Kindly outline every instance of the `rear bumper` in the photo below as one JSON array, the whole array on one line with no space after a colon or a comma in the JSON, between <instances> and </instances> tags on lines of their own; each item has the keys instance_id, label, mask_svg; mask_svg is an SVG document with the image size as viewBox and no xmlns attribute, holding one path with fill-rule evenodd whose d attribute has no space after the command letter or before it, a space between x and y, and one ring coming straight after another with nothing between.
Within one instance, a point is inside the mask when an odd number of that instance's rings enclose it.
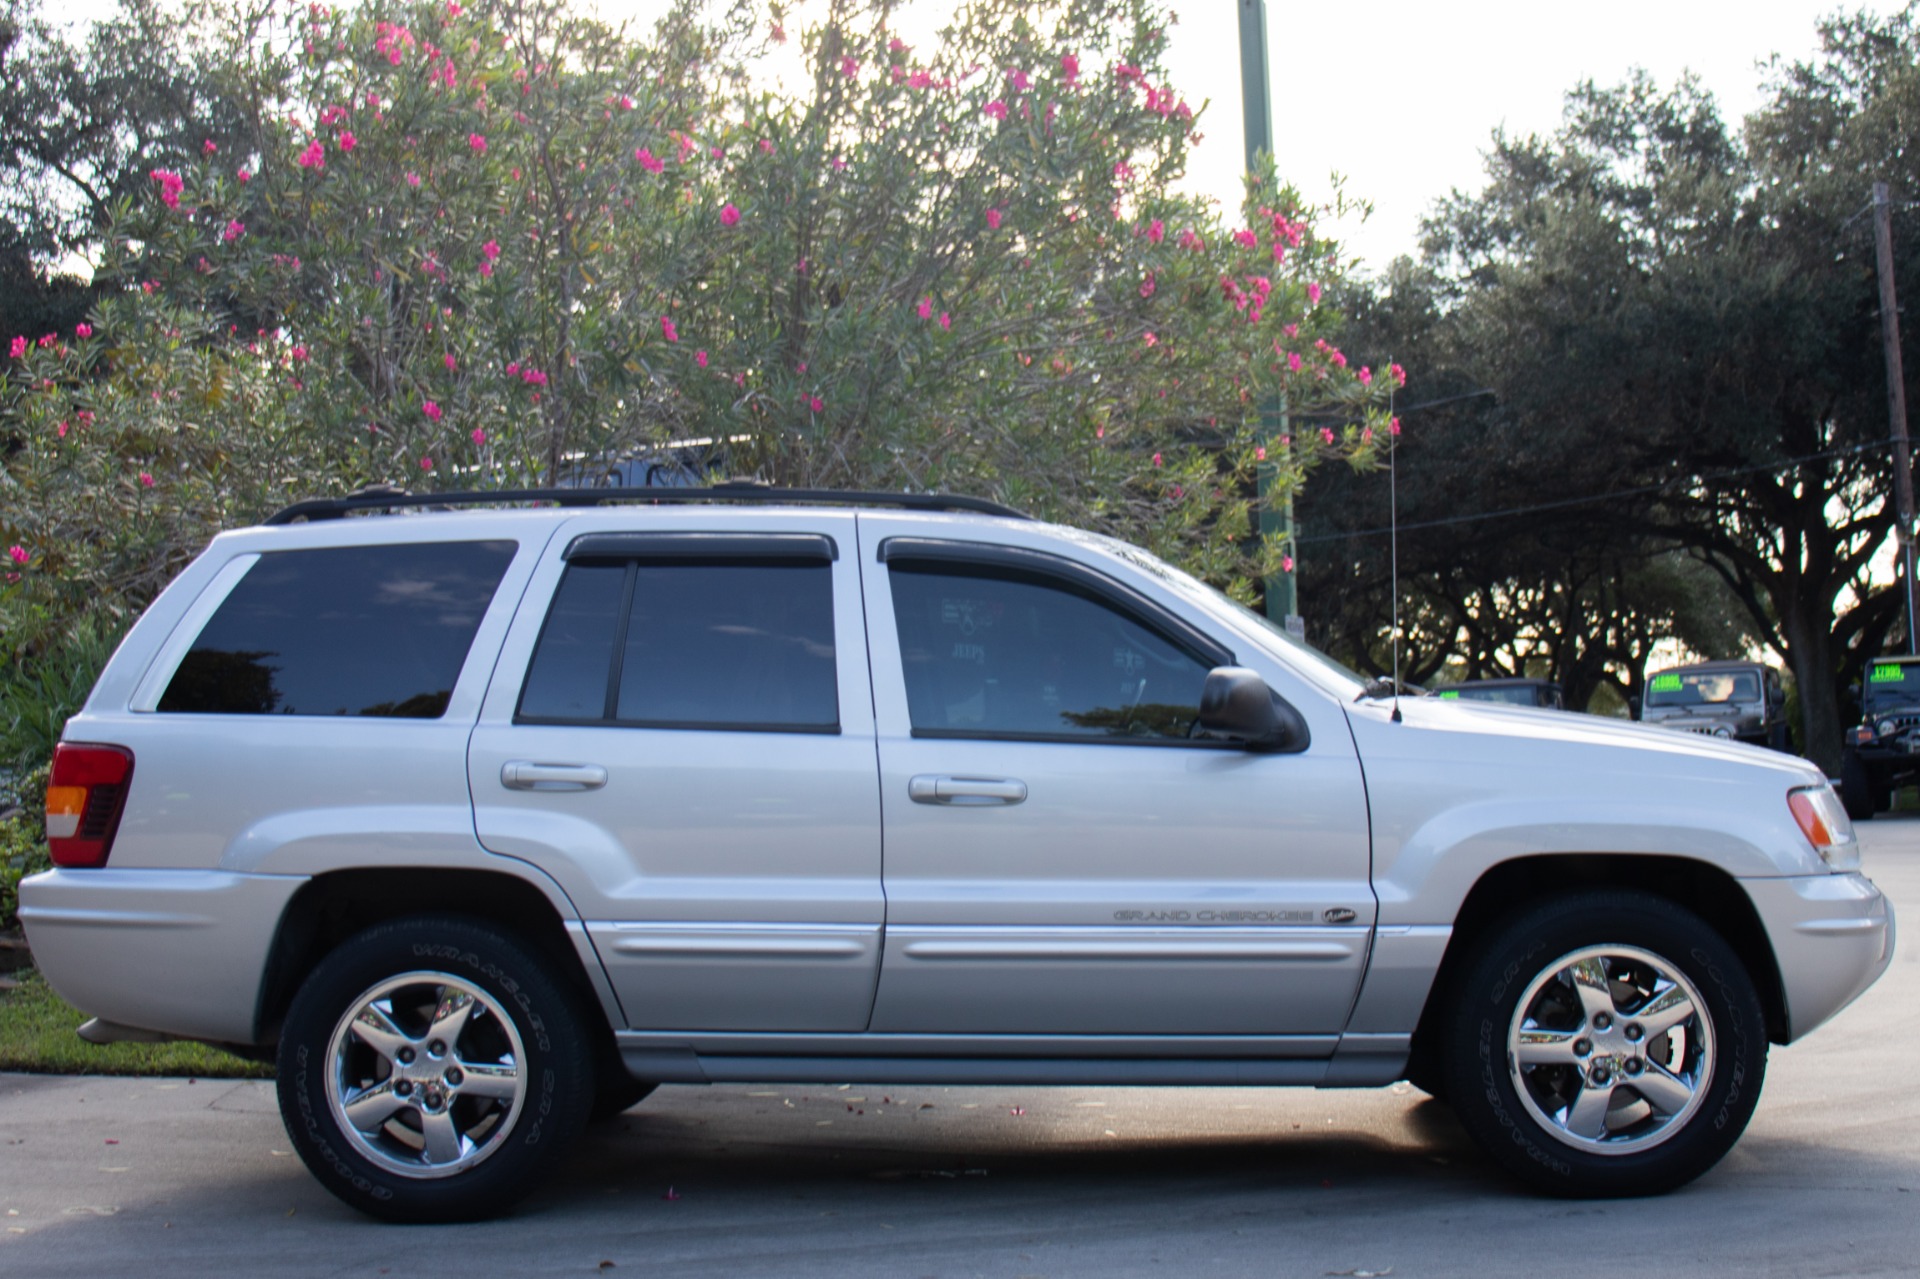
<instances>
[{"instance_id":1,"label":"rear bumper","mask_svg":"<svg viewBox=\"0 0 1920 1279\"><path fill-rule=\"evenodd\" d=\"M306 877L181 870L121 870L107 869L52 870L22 881L18 912L39 969L62 998L97 1018L120 1025L185 1038L237 1044L253 1042L262 977L283 910Z\"/></svg>"},{"instance_id":2,"label":"rear bumper","mask_svg":"<svg viewBox=\"0 0 1920 1279\"><path fill-rule=\"evenodd\" d=\"M1890 903L1869 878L1857 873L1741 880L1770 935L1783 984L1788 1020L1788 1041L1798 1039L1838 1013L1882 975L1892 960L1896 937L1895 915Z\"/></svg>"}]
</instances>

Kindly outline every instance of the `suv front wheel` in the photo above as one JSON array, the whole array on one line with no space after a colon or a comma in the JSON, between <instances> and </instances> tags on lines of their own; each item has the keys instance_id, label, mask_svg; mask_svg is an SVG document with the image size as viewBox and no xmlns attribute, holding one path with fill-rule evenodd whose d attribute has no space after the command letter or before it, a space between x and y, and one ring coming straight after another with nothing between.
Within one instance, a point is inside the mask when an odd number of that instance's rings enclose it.
<instances>
[{"instance_id":1,"label":"suv front wheel","mask_svg":"<svg viewBox=\"0 0 1920 1279\"><path fill-rule=\"evenodd\" d=\"M278 1092L282 1117L297 1151L314 1175L336 1196L361 1211L401 1222L465 1221L498 1213L533 1187L584 1123L593 1101L594 1067L573 999L522 943L477 921L429 916L377 925L345 941L315 968L291 1002L278 1051Z\"/></svg>"},{"instance_id":2,"label":"suv front wheel","mask_svg":"<svg viewBox=\"0 0 1920 1279\"><path fill-rule=\"evenodd\" d=\"M1704 1173L1732 1147L1753 1113L1765 1070L1767 1043L1761 1003L1738 955L1702 919L1664 899L1633 892L1599 891L1565 896L1511 918L1470 956L1447 1049L1448 1093L1464 1126L1494 1158L1522 1179L1553 1194L1604 1197L1663 1193Z\"/></svg>"}]
</instances>

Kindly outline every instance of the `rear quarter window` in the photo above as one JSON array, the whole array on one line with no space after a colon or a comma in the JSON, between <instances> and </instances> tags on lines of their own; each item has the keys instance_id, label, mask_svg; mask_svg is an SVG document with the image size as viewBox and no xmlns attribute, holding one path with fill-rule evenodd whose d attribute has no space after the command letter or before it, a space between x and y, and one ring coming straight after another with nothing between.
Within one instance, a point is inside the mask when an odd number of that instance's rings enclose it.
<instances>
[{"instance_id":1,"label":"rear quarter window","mask_svg":"<svg viewBox=\"0 0 1920 1279\"><path fill-rule=\"evenodd\" d=\"M394 544L263 553L220 605L174 673L156 708L163 713L291 715L434 719L443 715L481 620L517 548L513 541Z\"/></svg>"}]
</instances>

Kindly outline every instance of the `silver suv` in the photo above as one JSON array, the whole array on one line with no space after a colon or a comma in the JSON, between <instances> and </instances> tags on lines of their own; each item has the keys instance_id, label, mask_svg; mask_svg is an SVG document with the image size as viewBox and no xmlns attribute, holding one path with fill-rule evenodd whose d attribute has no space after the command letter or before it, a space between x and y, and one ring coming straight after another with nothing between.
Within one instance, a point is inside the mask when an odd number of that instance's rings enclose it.
<instances>
[{"instance_id":1,"label":"silver suv","mask_svg":"<svg viewBox=\"0 0 1920 1279\"><path fill-rule=\"evenodd\" d=\"M660 1080L1379 1086L1404 1077L1449 1100L1492 1159L1537 1186L1568 1195L1638 1195L1682 1185L1726 1153L1755 1109L1768 1052L1830 1019L1888 966L1895 927L1828 781L1804 761L1704 738L1554 712L1384 694L1211 589L1132 546L960 499L719 489L670 495L573 490L460 498L383 495L304 504L216 540L145 612L64 734L46 805L55 869L23 884L21 916L49 981L90 1015L90 1039L178 1035L274 1058L288 1133L314 1175L350 1205L395 1220L457 1220L499 1212L532 1186L591 1117L628 1107Z\"/></svg>"}]
</instances>

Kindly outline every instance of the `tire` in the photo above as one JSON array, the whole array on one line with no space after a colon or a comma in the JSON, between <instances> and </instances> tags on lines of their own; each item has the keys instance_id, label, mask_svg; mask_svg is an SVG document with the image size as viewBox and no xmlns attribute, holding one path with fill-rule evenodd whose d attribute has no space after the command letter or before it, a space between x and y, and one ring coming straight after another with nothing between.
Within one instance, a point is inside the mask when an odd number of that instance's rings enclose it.
<instances>
[{"instance_id":1,"label":"tire","mask_svg":"<svg viewBox=\"0 0 1920 1279\"><path fill-rule=\"evenodd\" d=\"M1784 721L1773 724L1767 735L1767 745L1773 750L1784 753L1792 753L1791 737L1788 725Z\"/></svg>"},{"instance_id":2,"label":"tire","mask_svg":"<svg viewBox=\"0 0 1920 1279\"><path fill-rule=\"evenodd\" d=\"M1561 897L1511 917L1470 954L1445 1050L1450 1100L1462 1124L1498 1164L1539 1190L1570 1197L1623 1197L1665 1193L1700 1176L1722 1158L1743 1132L1758 1100L1769 1046L1757 991L1738 956L1705 921L1665 899L1629 891L1593 891Z\"/></svg>"},{"instance_id":3,"label":"tire","mask_svg":"<svg viewBox=\"0 0 1920 1279\"><path fill-rule=\"evenodd\" d=\"M317 965L292 1000L278 1049L278 1093L282 1117L295 1148L314 1176L339 1199L369 1215L402 1222L463 1222L498 1214L540 1183L584 1124L593 1100L594 1065L575 999L526 945L480 921L425 916L377 925L347 940Z\"/></svg>"},{"instance_id":4,"label":"tire","mask_svg":"<svg viewBox=\"0 0 1920 1279\"><path fill-rule=\"evenodd\" d=\"M1839 791L1843 806L1849 818L1855 821L1869 820L1885 804L1879 800L1871 775L1864 762L1857 753L1849 752L1843 758Z\"/></svg>"}]
</instances>

